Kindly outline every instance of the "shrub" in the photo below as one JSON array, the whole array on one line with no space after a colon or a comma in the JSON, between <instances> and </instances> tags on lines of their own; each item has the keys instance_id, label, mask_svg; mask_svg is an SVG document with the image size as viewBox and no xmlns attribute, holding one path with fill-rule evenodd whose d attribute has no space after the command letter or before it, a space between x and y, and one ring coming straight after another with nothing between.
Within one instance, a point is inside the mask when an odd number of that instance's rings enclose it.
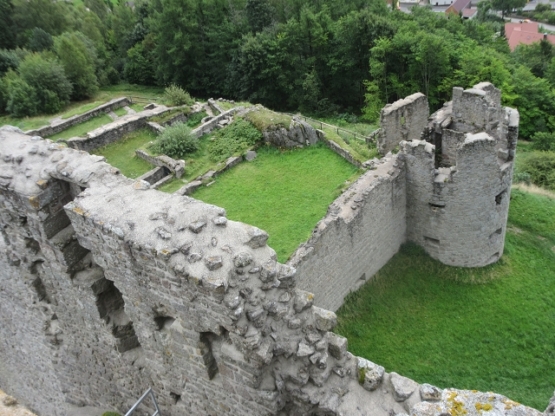
<instances>
[{"instance_id":1,"label":"shrub","mask_svg":"<svg viewBox=\"0 0 555 416\"><path fill-rule=\"evenodd\" d=\"M541 132L536 132L532 137L532 148L536 150L549 151L555 151L555 133Z\"/></svg>"},{"instance_id":2,"label":"shrub","mask_svg":"<svg viewBox=\"0 0 555 416\"><path fill-rule=\"evenodd\" d=\"M0 76L6 73L10 69L16 70L20 62L20 60L16 52L12 50L0 49Z\"/></svg>"},{"instance_id":3,"label":"shrub","mask_svg":"<svg viewBox=\"0 0 555 416\"><path fill-rule=\"evenodd\" d=\"M208 147L208 152L213 160L217 161L222 160L235 154L243 152L255 144L263 138L262 133L249 122L243 119L238 119L227 127L221 130L217 131Z\"/></svg>"},{"instance_id":4,"label":"shrub","mask_svg":"<svg viewBox=\"0 0 555 416\"><path fill-rule=\"evenodd\" d=\"M53 40L51 35L45 31L40 28L35 27L32 31L29 39L27 43L27 48L34 52L40 52L44 50L48 50L52 48L53 44Z\"/></svg>"},{"instance_id":5,"label":"shrub","mask_svg":"<svg viewBox=\"0 0 555 416\"><path fill-rule=\"evenodd\" d=\"M98 91L98 80L95 73L96 50L88 48L85 42L84 35L75 33L66 32L54 39L54 49L63 66L67 77L73 85L72 98L79 100L92 97Z\"/></svg>"},{"instance_id":6,"label":"shrub","mask_svg":"<svg viewBox=\"0 0 555 416\"><path fill-rule=\"evenodd\" d=\"M163 133L159 137L155 143L151 147L153 151L160 154L164 154L173 158L180 159L189 154L195 152L198 148L198 141L195 137L191 135L191 129L183 123L179 123L165 129Z\"/></svg>"},{"instance_id":7,"label":"shrub","mask_svg":"<svg viewBox=\"0 0 555 416\"><path fill-rule=\"evenodd\" d=\"M7 76L5 81L7 86L6 109L12 116L17 117L31 116L37 114L37 101L35 89L28 84L18 76L14 74L11 78Z\"/></svg>"},{"instance_id":8,"label":"shrub","mask_svg":"<svg viewBox=\"0 0 555 416\"><path fill-rule=\"evenodd\" d=\"M555 152L541 151L532 151L525 155L519 168L520 174L518 175L523 175L525 173L529 174L532 182L536 185L544 187L548 189L555 190Z\"/></svg>"},{"instance_id":9,"label":"shrub","mask_svg":"<svg viewBox=\"0 0 555 416\"><path fill-rule=\"evenodd\" d=\"M207 116L207 112L202 111L201 112L193 114L187 119L186 124L188 126L192 128L193 128L200 124L201 120L205 117Z\"/></svg>"},{"instance_id":10,"label":"shrub","mask_svg":"<svg viewBox=\"0 0 555 416\"><path fill-rule=\"evenodd\" d=\"M518 172L514 174L513 181L515 183L525 183L526 185L530 185L532 181L531 178L530 174L526 172Z\"/></svg>"},{"instance_id":11,"label":"shrub","mask_svg":"<svg viewBox=\"0 0 555 416\"><path fill-rule=\"evenodd\" d=\"M164 93L164 97L166 102L171 105L177 106L186 104L189 105L193 104L194 102L189 93L180 87L175 84L172 84L166 88Z\"/></svg>"},{"instance_id":12,"label":"shrub","mask_svg":"<svg viewBox=\"0 0 555 416\"><path fill-rule=\"evenodd\" d=\"M57 112L68 103L72 90L72 86L65 74L64 68L55 60L46 55L34 53L27 56L21 63L18 69L19 74L22 80L35 90L36 102L38 112L53 113Z\"/></svg>"}]
</instances>

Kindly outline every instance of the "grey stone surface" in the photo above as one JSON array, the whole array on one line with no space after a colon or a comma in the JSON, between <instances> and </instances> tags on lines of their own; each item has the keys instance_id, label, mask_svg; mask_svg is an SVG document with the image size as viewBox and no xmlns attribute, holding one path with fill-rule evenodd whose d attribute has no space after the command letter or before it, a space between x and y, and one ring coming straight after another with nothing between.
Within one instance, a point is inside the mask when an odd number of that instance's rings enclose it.
<instances>
[{"instance_id":1,"label":"grey stone surface","mask_svg":"<svg viewBox=\"0 0 555 416\"><path fill-rule=\"evenodd\" d=\"M250 150L246 152L245 156L245 160L247 161L251 161L255 159L257 155L258 154L254 151Z\"/></svg>"},{"instance_id":2,"label":"grey stone surface","mask_svg":"<svg viewBox=\"0 0 555 416\"><path fill-rule=\"evenodd\" d=\"M408 378L401 376L393 371L390 375L390 381L392 386L392 390L395 400L400 402L404 401L410 397L418 387L418 384L414 381Z\"/></svg>"},{"instance_id":3,"label":"grey stone surface","mask_svg":"<svg viewBox=\"0 0 555 416\"><path fill-rule=\"evenodd\" d=\"M401 141L406 140L420 139L422 133L428 122L429 111L429 107L427 99L425 95L421 93L416 93L411 95L386 106L381 110L380 119L380 131L377 138L377 146L380 154L384 155L393 150Z\"/></svg>"},{"instance_id":4,"label":"grey stone surface","mask_svg":"<svg viewBox=\"0 0 555 416\"><path fill-rule=\"evenodd\" d=\"M85 113L73 116L66 119L57 119L52 121L50 125L42 127L38 129L27 131L26 133L32 136L34 135L44 137L51 136L64 130L70 127L84 122L98 115L112 112L116 109L123 107L125 107L130 104L130 100L126 97L119 97L121 98L116 98L108 102L86 112Z\"/></svg>"}]
</instances>

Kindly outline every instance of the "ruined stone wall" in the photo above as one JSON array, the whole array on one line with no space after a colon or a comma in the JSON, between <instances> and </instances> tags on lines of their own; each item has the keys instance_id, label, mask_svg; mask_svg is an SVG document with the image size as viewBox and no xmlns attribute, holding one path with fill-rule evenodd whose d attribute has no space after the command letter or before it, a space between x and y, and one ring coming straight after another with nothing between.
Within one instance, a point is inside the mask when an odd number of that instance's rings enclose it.
<instances>
[{"instance_id":1,"label":"ruined stone wall","mask_svg":"<svg viewBox=\"0 0 555 416\"><path fill-rule=\"evenodd\" d=\"M298 269L299 276L298 286L315 294L315 305L335 311L343 304L344 297L350 292L355 290L371 278L399 249L401 244L405 241L406 207L405 173L402 164L396 156L382 159L376 169L368 171L361 177L329 207L327 215L318 223L311 238L297 249L288 263Z\"/></svg>"},{"instance_id":2,"label":"ruined stone wall","mask_svg":"<svg viewBox=\"0 0 555 416\"><path fill-rule=\"evenodd\" d=\"M415 93L392 104L388 104L381 110L380 117L380 130L377 141L378 149L381 155L385 155L396 147L403 140L407 140L420 139L423 131L427 124L427 120L429 115L429 107L427 99L425 95L421 93Z\"/></svg>"},{"instance_id":3,"label":"ruined stone wall","mask_svg":"<svg viewBox=\"0 0 555 416\"><path fill-rule=\"evenodd\" d=\"M487 400L504 414L539 416L539 412L514 404L502 396L437 388L417 383L347 352L347 340L330 332L337 321L334 313L314 305L314 295L297 287L304 276L292 266L277 263L274 251L266 245L268 235L255 227L227 220L223 209L186 197L153 191L146 182L127 180L100 158L0 128L0 307L3 314L0 326L0 387L29 405L42 416L65 415L58 410L63 403L112 407L124 413L149 385L153 387L164 415L386 415L407 413L430 416L463 407L469 416L478 415L477 400ZM384 174L377 168L375 185L361 186L362 200L356 197L342 209L358 210L353 219L371 217L363 208L373 203L363 197L372 194L391 201L375 208L402 212L403 198L395 183L402 187L402 165L394 158L383 164ZM385 217L376 212L377 223Z\"/></svg>"},{"instance_id":4,"label":"ruined stone wall","mask_svg":"<svg viewBox=\"0 0 555 416\"><path fill-rule=\"evenodd\" d=\"M121 97L112 100L84 113L70 117L66 119L58 120L47 126L25 132L29 135L35 135L45 137L49 137L73 126L84 122L96 116L110 112L122 107L127 106L132 102L126 97Z\"/></svg>"},{"instance_id":5,"label":"ruined stone wall","mask_svg":"<svg viewBox=\"0 0 555 416\"><path fill-rule=\"evenodd\" d=\"M500 106L500 91L489 83L481 83L468 90L453 88L453 102L431 116L427 134L434 137L434 142L442 148L442 159L439 167L435 158L436 148L433 144L417 140L402 143L402 153L406 166L407 190L407 238L421 245L431 256L448 265L471 267L483 266L497 261L503 252L512 177L514 152L518 130L518 111Z\"/></svg>"},{"instance_id":6,"label":"ruined stone wall","mask_svg":"<svg viewBox=\"0 0 555 416\"><path fill-rule=\"evenodd\" d=\"M131 114L123 116L112 122L102 126L92 131L87 133L85 137L75 137L67 140L67 145L72 148L89 152L112 143L121 139L126 134L145 127L149 117L161 114L170 110L165 106L160 105L136 114Z\"/></svg>"}]
</instances>

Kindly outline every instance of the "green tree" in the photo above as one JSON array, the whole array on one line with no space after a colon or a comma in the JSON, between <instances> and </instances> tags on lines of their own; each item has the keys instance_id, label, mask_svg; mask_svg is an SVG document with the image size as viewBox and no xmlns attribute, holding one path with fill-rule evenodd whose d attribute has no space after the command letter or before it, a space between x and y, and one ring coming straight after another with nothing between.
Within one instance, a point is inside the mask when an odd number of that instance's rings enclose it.
<instances>
[{"instance_id":1,"label":"green tree","mask_svg":"<svg viewBox=\"0 0 555 416\"><path fill-rule=\"evenodd\" d=\"M13 14L14 7L11 0L0 0L0 48L6 48L8 49L13 47L15 42L12 14Z\"/></svg>"},{"instance_id":2,"label":"green tree","mask_svg":"<svg viewBox=\"0 0 555 416\"><path fill-rule=\"evenodd\" d=\"M34 53L27 56L21 63L18 68L18 72L22 80L35 90L36 100L38 112L43 113L53 113L57 112L68 103L72 90L72 86L65 74L63 66L54 59L45 54Z\"/></svg>"},{"instance_id":3,"label":"green tree","mask_svg":"<svg viewBox=\"0 0 555 416\"><path fill-rule=\"evenodd\" d=\"M15 117L34 116L38 111L36 90L22 79L14 73L6 76L4 81L6 85L6 111Z\"/></svg>"},{"instance_id":4,"label":"green tree","mask_svg":"<svg viewBox=\"0 0 555 416\"><path fill-rule=\"evenodd\" d=\"M140 42L127 51L127 58L124 69L124 75L128 82L136 84L151 85L155 83L155 76L154 59L152 51L147 49L144 42Z\"/></svg>"},{"instance_id":5,"label":"green tree","mask_svg":"<svg viewBox=\"0 0 555 416\"><path fill-rule=\"evenodd\" d=\"M49 0L14 0L14 6L13 19L15 30L17 34L17 44L21 46L26 45L33 29L37 27L54 36L60 34L69 28L69 19L70 14L68 8L69 6L64 2L57 2Z\"/></svg>"},{"instance_id":6,"label":"green tree","mask_svg":"<svg viewBox=\"0 0 555 416\"><path fill-rule=\"evenodd\" d=\"M246 7L246 12L248 23L250 27L253 32L259 32L272 23L273 9L269 1L267 0L247 0Z\"/></svg>"},{"instance_id":7,"label":"green tree","mask_svg":"<svg viewBox=\"0 0 555 416\"><path fill-rule=\"evenodd\" d=\"M502 18L513 10L515 9L524 7L526 4L526 0L493 0L491 1L493 9L501 11L502 15Z\"/></svg>"},{"instance_id":8,"label":"green tree","mask_svg":"<svg viewBox=\"0 0 555 416\"><path fill-rule=\"evenodd\" d=\"M44 50L48 50L52 48L53 44L53 40L51 35L43 30L37 27L32 30L31 35L28 41L27 46L28 49L34 52L40 52Z\"/></svg>"},{"instance_id":9,"label":"green tree","mask_svg":"<svg viewBox=\"0 0 555 416\"><path fill-rule=\"evenodd\" d=\"M65 71L67 77L73 86L72 98L77 100L92 97L98 89L98 81L95 72L95 57L94 52L89 49L83 40L83 36L73 32L67 32L54 39L54 49Z\"/></svg>"},{"instance_id":10,"label":"green tree","mask_svg":"<svg viewBox=\"0 0 555 416\"><path fill-rule=\"evenodd\" d=\"M513 73L513 81L515 96L514 105L518 108L520 115L520 136L524 138L531 138L536 132L551 131L555 131L555 94L546 79L539 78L533 75L529 69L523 66L519 66Z\"/></svg>"}]
</instances>

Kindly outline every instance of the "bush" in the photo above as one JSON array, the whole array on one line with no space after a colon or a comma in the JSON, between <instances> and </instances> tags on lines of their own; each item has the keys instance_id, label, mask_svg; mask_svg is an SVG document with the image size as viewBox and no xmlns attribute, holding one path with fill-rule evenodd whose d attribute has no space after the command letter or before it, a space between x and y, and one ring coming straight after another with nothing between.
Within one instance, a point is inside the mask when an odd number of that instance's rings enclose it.
<instances>
[{"instance_id":1,"label":"bush","mask_svg":"<svg viewBox=\"0 0 555 416\"><path fill-rule=\"evenodd\" d=\"M526 185L530 185L532 181L531 178L530 174L526 172L519 172L514 174L513 181L515 183L525 183Z\"/></svg>"},{"instance_id":2,"label":"bush","mask_svg":"<svg viewBox=\"0 0 555 416\"><path fill-rule=\"evenodd\" d=\"M547 151L555 151L555 133L541 132L536 132L532 137L532 148L536 150Z\"/></svg>"},{"instance_id":3,"label":"bush","mask_svg":"<svg viewBox=\"0 0 555 416\"><path fill-rule=\"evenodd\" d=\"M72 86L65 74L64 68L55 60L46 55L34 53L27 56L21 63L18 69L19 75L24 82L34 89L36 98L36 105L39 112L50 113L55 113L68 103L72 90ZM32 114L23 114L27 116Z\"/></svg>"},{"instance_id":4,"label":"bush","mask_svg":"<svg viewBox=\"0 0 555 416\"><path fill-rule=\"evenodd\" d=\"M201 112L193 114L187 119L186 124L188 126L192 128L194 128L198 125L199 125L202 119L207 116L207 112L202 111Z\"/></svg>"},{"instance_id":5,"label":"bush","mask_svg":"<svg viewBox=\"0 0 555 416\"><path fill-rule=\"evenodd\" d=\"M18 56L14 50L0 49L0 76L1 76L11 69L16 70L20 62L20 60Z\"/></svg>"},{"instance_id":6,"label":"bush","mask_svg":"<svg viewBox=\"0 0 555 416\"><path fill-rule=\"evenodd\" d=\"M191 153L195 152L198 148L198 141L195 137L191 135L191 129L183 123L179 123L167 128L163 132L152 146L152 150L157 153L166 155L176 159L180 159Z\"/></svg>"},{"instance_id":7,"label":"bush","mask_svg":"<svg viewBox=\"0 0 555 416\"><path fill-rule=\"evenodd\" d=\"M88 48L84 35L76 33L66 32L54 39L54 49L64 68L67 77L73 85L72 98L79 100L92 97L98 90L98 81L95 72L96 50Z\"/></svg>"},{"instance_id":8,"label":"bush","mask_svg":"<svg viewBox=\"0 0 555 416\"><path fill-rule=\"evenodd\" d=\"M190 105L194 103L194 101L191 97L189 93L180 87L175 84L171 84L170 86L165 89L164 96L166 102L171 105L176 106L183 105L185 104Z\"/></svg>"},{"instance_id":9,"label":"bush","mask_svg":"<svg viewBox=\"0 0 555 416\"><path fill-rule=\"evenodd\" d=\"M524 156L519 169L519 175L528 174L535 185L541 186L551 190L555 190L555 152L541 151L533 151Z\"/></svg>"},{"instance_id":10,"label":"bush","mask_svg":"<svg viewBox=\"0 0 555 416\"><path fill-rule=\"evenodd\" d=\"M37 104L36 90L14 73L11 77L9 73L5 78L5 83L7 86L6 109L13 117L20 117L36 115L38 113Z\"/></svg>"},{"instance_id":11,"label":"bush","mask_svg":"<svg viewBox=\"0 0 555 416\"><path fill-rule=\"evenodd\" d=\"M211 142L208 147L208 152L213 160L218 161L225 159L235 154L243 152L251 147L263 138L262 133L249 122L243 119L238 119L227 127L216 132Z\"/></svg>"}]
</instances>

